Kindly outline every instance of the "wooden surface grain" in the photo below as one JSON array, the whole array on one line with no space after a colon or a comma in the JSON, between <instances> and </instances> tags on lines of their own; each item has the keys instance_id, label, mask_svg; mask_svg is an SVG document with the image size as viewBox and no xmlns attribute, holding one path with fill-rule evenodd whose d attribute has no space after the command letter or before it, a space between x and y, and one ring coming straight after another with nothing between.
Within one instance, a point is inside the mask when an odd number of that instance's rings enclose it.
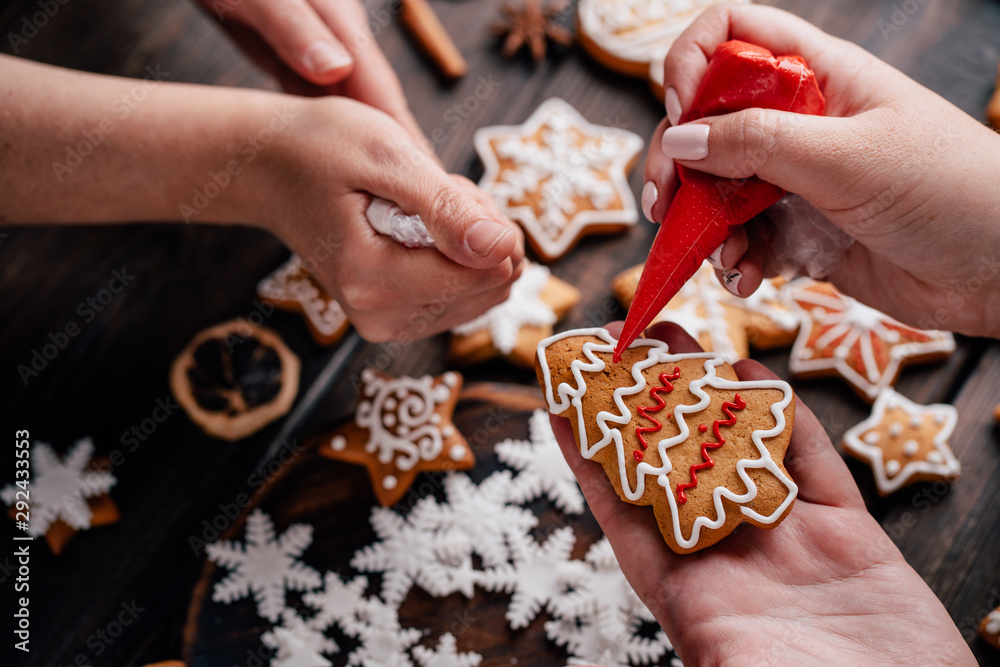
<instances>
[{"instance_id":1,"label":"wooden surface grain","mask_svg":"<svg viewBox=\"0 0 1000 667\"><path fill-rule=\"evenodd\" d=\"M297 316L276 312L266 320L303 359L300 399L289 418L240 443L224 443L206 437L177 410L135 448L122 443L124 433L152 415L157 399L168 398L167 373L171 359L200 328L256 310L254 284L288 256L277 238L250 228L144 224L114 227L4 228L0 243L0 421L6 433L22 428L63 452L79 437L93 436L98 454L123 453L112 495L123 514L120 523L78 534L58 559L39 546L31 563L32 652L28 661L6 641L0 647L0 665L137 665L180 656L186 611L204 560L189 544L241 494L271 489L274 453L294 452L305 437L344 415L353 405L352 377L369 364L397 374L439 372L447 367L443 337L400 347L362 343L353 333L336 349L317 348ZM975 638L974 628L989 609L1000 604L1000 447L991 412L1000 397L1000 347L993 342L960 338L958 353L945 363L905 370L897 387L917 402L954 401L961 418L952 443L965 468L962 480L953 487L922 486L879 500L866 467L850 462L871 510L946 606L982 663L1000 663L1000 654ZM379 43L396 67L415 114L448 168L475 180L482 173L470 141L477 126L521 122L546 97L562 96L592 122L619 125L648 138L663 112L643 81L628 79L601 68L577 49L557 50L536 69L527 55L504 62L488 30L501 0L431 1L469 64L469 75L449 85L441 80L399 27L390 2L367 0ZM148 67L160 67L169 81L276 88L193 3L164 0L69 2L17 48L17 55L54 65L141 78ZM1000 4L992 0L905 2L889 0L774 1L841 37L855 41L980 119L992 91L1000 52ZM552 270L584 291L585 298L561 326L597 325L624 315L610 299L609 277L644 258L655 228L642 223L621 236L586 239ZM79 321L77 305L106 286L113 270L124 268L136 278L26 386L16 370L69 321ZM842 382L813 380L792 383L835 440L869 411ZM0 11L0 51L14 53L11 40L41 9L37 0L15 0ZM532 374L498 361L466 370L469 380L532 384ZM0 591L6 604L13 600L12 548L0 550ZM125 604L143 609L116 638L107 636ZM768 367L787 377L786 352L758 355ZM0 480L7 482L14 464L5 445ZM641 164L629 179L636 195L642 186ZM14 533L11 523L2 523L5 542Z\"/></svg>"}]
</instances>

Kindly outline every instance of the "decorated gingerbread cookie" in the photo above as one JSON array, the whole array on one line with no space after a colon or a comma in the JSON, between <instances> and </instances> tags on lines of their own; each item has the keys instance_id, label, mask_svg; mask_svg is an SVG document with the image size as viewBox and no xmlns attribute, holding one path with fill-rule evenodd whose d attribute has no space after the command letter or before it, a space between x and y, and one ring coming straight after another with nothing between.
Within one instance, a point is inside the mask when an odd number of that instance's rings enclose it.
<instances>
[{"instance_id":1,"label":"decorated gingerbread cookie","mask_svg":"<svg viewBox=\"0 0 1000 667\"><path fill-rule=\"evenodd\" d=\"M521 224L533 249L547 262L563 256L583 235L620 231L638 222L638 210L626 177L644 145L639 135L620 129L594 125L588 122L572 107L562 99L552 98L543 103L523 125L484 127L475 132L475 147L486 169L479 185L490 193L504 213Z\"/></svg>"},{"instance_id":2,"label":"decorated gingerbread cookie","mask_svg":"<svg viewBox=\"0 0 1000 667\"><path fill-rule=\"evenodd\" d=\"M601 464L622 500L638 505L652 505L662 535L673 551L687 554L715 544L744 521L767 529L776 526L791 509L798 490L783 465L794 419L793 391L782 381L739 381L733 368L713 353L671 354L662 340L638 339L624 353L619 365L611 361L617 340L605 329L580 329L556 335L539 343L536 372L551 413L569 418L582 455Z\"/></svg>"},{"instance_id":3,"label":"decorated gingerbread cookie","mask_svg":"<svg viewBox=\"0 0 1000 667\"><path fill-rule=\"evenodd\" d=\"M465 470L474 467L475 458L467 442L452 422L452 416L462 385L462 376L451 370L439 376L407 377L392 378L369 368L363 372L358 406L353 420L322 438L320 453L327 458L363 465L367 468L376 497L382 505L389 506L401 499L421 471Z\"/></svg>"},{"instance_id":4,"label":"decorated gingerbread cookie","mask_svg":"<svg viewBox=\"0 0 1000 667\"><path fill-rule=\"evenodd\" d=\"M522 366L533 368L535 351L539 341L552 334L554 324L580 301L580 292L573 286L552 275L547 266L529 263L512 286L509 298L480 316L453 329L450 356L460 363L477 363L501 355Z\"/></svg>"},{"instance_id":5,"label":"decorated gingerbread cookie","mask_svg":"<svg viewBox=\"0 0 1000 667\"><path fill-rule=\"evenodd\" d=\"M996 648L1000 649L1000 606L998 608L988 613L981 623L979 629L980 635L990 644Z\"/></svg>"},{"instance_id":6,"label":"decorated gingerbread cookie","mask_svg":"<svg viewBox=\"0 0 1000 667\"><path fill-rule=\"evenodd\" d=\"M904 365L943 359L955 350L955 340L949 332L919 330L906 325L841 293L828 283L802 278L786 285L787 297L802 319L802 325L793 347L789 364L792 374L798 377L818 377L838 375L845 379L860 396L871 402L884 387L892 386Z\"/></svg>"},{"instance_id":7,"label":"decorated gingerbread cookie","mask_svg":"<svg viewBox=\"0 0 1000 667\"><path fill-rule=\"evenodd\" d=\"M339 303L330 296L305 266L301 257L293 255L288 261L259 283L257 289L258 295L274 304L278 308L302 314L313 337L320 345L329 346L340 340L349 327L349 321Z\"/></svg>"},{"instance_id":8,"label":"decorated gingerbread cookie","mask_svg":"<svg viewBox=\"0 0 1000 667\"><path fill-rule=\"evenodd\" d=\"M727 297L728 293L718 282L710 265L705 262L692 279L688 281L652 322L670 321L678 324L697 340L706 351L718 353L730 364L748 356L747 318L745 309L736 305ZM640 264L624 271L613 279L612 287L617 299L628 309L631 305L643 266Z\"/></svg>"},{"instance_id":9,"label":"decorated gingerbread cookie","mask_svg":"<svg viewBox=\"0 0 1000 667\"><path fill-rule=\"evenodd\" d=\"M881 390L875 402L871 416L847 431L842 439L846 452L872 466L879 494L885 496L907 485L922 481L957 480L962 470L948 443L957 421L957 411L952 405L938 404L926 406L917 404L888 387Z\"/></svg>"},{"instance_id":10,"label":"decorated gingerbread cookie","mask_svg":"<svg viewBox=\"0 0 1000 667\"><path fill-rule=\"evenodd\" d=\"M745 312L745 329L751 346L760 350L766 350L787 347L793 344L800 327L800 317L792 308L783 288L786 282L782 277L763 280L761 284L753 294L745 298L738 297L726 291L722 302Z\"/></svg>"},{"instance_id":11,"label":"decorated gingerbread cookie","mask_svg":"<svg viewBox=\"0 0 1000 667\"><path fill-rule=\"evenodd\" d=\"M32 473L30 484L16 483L6 486L0 493L0 497L10 508L8 514L17 522L18 527L32 537L44 536L53 553L58 555L72 536L79 531L116 522L119 518L118 510L108 494L118 480L107 470L107 461L93 458L94 445L90 437L79 440L61 459L46 443L38 442L31 447L30 457Z\"/></svg>"},{"instance_id":12,"label":"decorated gingerbread cookie","mask_svg":"<svg viewBox=\"0 0 1000 667\"><path fill-rule=\"evenodd\" d=\"M663 60L672 43L695 18L708 7L723 0L687 0L680 2L676 0L581 0L578 6L579 40L586 51L604 66L629 76L649 78L654 90L662 97L663 85Z\"/></svg>"}]
</instances>

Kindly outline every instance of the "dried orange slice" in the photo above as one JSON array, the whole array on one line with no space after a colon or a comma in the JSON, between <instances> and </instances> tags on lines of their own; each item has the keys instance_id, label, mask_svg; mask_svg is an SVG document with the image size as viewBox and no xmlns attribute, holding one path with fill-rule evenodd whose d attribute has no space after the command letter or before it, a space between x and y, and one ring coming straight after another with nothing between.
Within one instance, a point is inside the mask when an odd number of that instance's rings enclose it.
<instances>
[{"instance_id":1,"label":"dried orange slice","mask_svg":"<svg viewBox=\"0 0 1000 667\"><path fill-rule=\"evenodd\" d=\"M170 375L171 389L178 402L192 420L208 434L217 438L233 441L249 436L288 412L298 392L300 361L275 332L265 327L252 325L244 319L236 319L213 326L198 333L174 361Z\"/></svg>"}]
</instances>

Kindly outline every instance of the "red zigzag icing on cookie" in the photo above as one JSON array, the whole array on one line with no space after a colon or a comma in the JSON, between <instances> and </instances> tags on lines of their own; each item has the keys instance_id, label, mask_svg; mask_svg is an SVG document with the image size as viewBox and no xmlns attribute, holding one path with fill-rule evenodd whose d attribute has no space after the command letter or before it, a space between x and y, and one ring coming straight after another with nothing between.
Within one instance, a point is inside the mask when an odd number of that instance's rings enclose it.
<instances>
[{"instance_id":1,"label":"red zigzag icing on cookie","mask_svg":"<svg viewBox=\"0 0 1000 667\"><path fill-rule=\"evenodd\" d=\"M677 380L680 376L680 369L676 366L672 374L662 373L658 376L662 386L650 388L650 397L658 402L654 406L640 406L637 410L640 416L652 422L654 426L642 426L636 428L636 435L644 451L649 445L642 434L662 430L662 423L649 414L656 413L662 410L665 405L665 400L658 394L671 392L673 388L672 380ZM643 459L643 451L637 449L633 452L635 460L640 463Z\"/></svg>"},{"instance_id":2,"label":"red zigzag icing on cookie","mask_svg":"<svg viewBox=\"0 0 1000 667\"><path fill-rule=\"evenodd\" d=\"M722 410L728 419L715 420L712 427L716 442L703 442L701 449L702 462L691 465L690 470L691 481L686 483L678 483L676 488L677 492L678 502L682 504L687 502L685 490L698 486L697 471L714 468L714 462L708 453L708 449L716 449L722 446L727 440L720 435L720 426L732 426L738 421L732 410L743 410L746 406L746 402L736 393L732 402L724 402Z\"/></svg>"}]
</instances>

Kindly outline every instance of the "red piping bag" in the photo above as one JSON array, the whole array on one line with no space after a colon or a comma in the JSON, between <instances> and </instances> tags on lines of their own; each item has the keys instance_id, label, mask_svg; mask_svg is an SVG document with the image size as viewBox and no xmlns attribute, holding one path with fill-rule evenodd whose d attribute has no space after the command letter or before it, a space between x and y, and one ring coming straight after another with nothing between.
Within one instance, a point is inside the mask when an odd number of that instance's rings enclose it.
<instances>
[{"instance_id":1,"label":"red piping bag","mask_svg":"<svg viewBox=\"0 0 1000 667\"><path fill-rule=\"evenodd\" d=\"M676 168L680 185L653 243L614 354L614 363L686 282L694 275L703 262L730 234L733 228L743 224L775 203L785 194L783 190L754 176L743 180L719 178L678 164ZM767 49L737 40L732 40L719 45L711 58L692 105L680 119L682 123L706 117L726 114L754 107L817 115L824 114L825 101L813 73L801 57L793 55L776 57Z\"/></svg>"}]
</instances>

